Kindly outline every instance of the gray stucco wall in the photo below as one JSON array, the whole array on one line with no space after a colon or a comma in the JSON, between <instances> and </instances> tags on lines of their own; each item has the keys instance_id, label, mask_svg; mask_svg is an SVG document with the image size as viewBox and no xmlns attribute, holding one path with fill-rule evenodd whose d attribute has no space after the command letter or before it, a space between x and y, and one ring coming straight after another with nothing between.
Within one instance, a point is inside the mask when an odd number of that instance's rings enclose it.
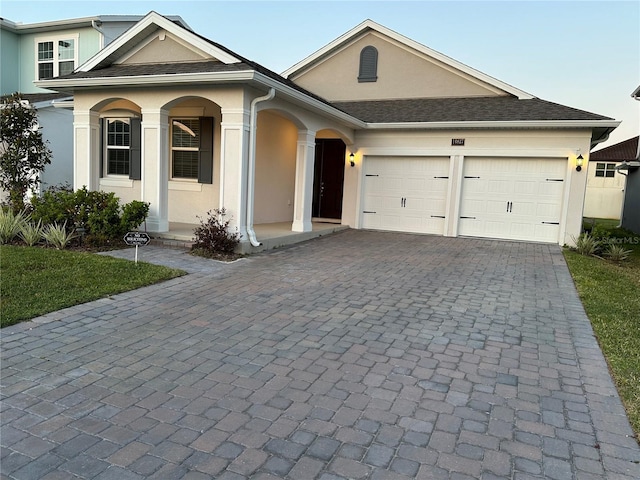
<instances>
[{"instance_id":1,"label":"gray stucco wall","mask_svg":"<svg viewBox=\"0 0 640 480\"><path fill-rule=\"evenodd\" d=\"M637 168L633 170L629 170L625 192L624 209L621 223L623 227L636 233L640 234L640 169Z\"/></svg>"},{"instance_id":2,"label":"gray stucco wall","mask_svg":"<svg viewBox=\"0 0 640 480\"><path fill-rule=\"evenodd\" d=\"M41 177L41 191L49 187L66 183L73 186L73 111L69 109L55 108L50 106L38 109L38 121L42 130L43 138L49 142L49 147L53 154L52 163L47 166Z\"/></svg>"}]
</instances>

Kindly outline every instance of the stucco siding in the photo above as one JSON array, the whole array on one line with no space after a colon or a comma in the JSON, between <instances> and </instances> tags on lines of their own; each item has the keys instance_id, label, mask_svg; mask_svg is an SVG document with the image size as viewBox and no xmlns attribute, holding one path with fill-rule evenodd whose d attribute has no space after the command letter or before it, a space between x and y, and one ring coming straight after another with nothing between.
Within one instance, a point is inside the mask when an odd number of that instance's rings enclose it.
<instances>
[{"instance_id":1,"label":"stucco siding","mask_svg":"<svg viewBox=\"0 0 640 480\"><path fill-rule=\"evenodd\" d=\"M294 205L297 129L291 122L276 114L265 111L259 113L258 117L255 194L254 209L254 220L256 224L292 221Z\"/></svg>"},{"instance_id":2,"label":"stucco siding","mask_svg":"<svg viewBox=\"0 0 640 480\"><path fill-rule=\"evenodd\" d=\"M121 63L127 64L163 63L168 61L169 58L171 62L196 61L203 60L204 56L200 54L182 44L170 35L163 31L153 35L144 46L143 48L137 51L127 58Z\"/></svg>"},{"instance_id":3,"label":"stucco siding","mask_svg":"<svg viewBox=\"0 0 640 480\"><path fill-rule=\"evenodd\" d=\"M43 189L58 185L73 185L73 114L72 110L62 109L51 107L47 107L38 109L38 122L40 126L44 140L48 142L48 147L53 153L51 165L47 165L41 177L41 183Z\"/></svg>"},{"instance_id":4,"label":"stucco siding","mask_svg":"<svg viewBox=\"0 0 640 480\"><path fill-rule=\"evenodd\" d=\"M493 96L498 94L494 87L490 87L462 72L453 69L436 60L376 33L368 33L292 79L298 84L332 101L441 97ZM361 50L368 45L374 46L378 51L377 82L358 82L360 55Z\"/></svg>"},{"instance_id":5,"label":"stucco siding","mask_svg":"<svg viewBox=\"0 0 640 480\"><path fill-rule=\"evenodd\" d=\"M588 163L587 174L588 178L585 197L584 217L596 218L619 219L624 199L625 179L624 175L616 173L614 177L596 177L595 174L597 163L616 163L614 162L599 162L591 161Z\"/></svg>"},{"instance_id":6,"label":"stucco siding","mask_svg":"<svg viewBox=\"0 0 640 480\"><path fill-rule=\"evenodd\" d=\"M19 39L17 35L1 28L0 33L0 95L9 94L20 90L20 79L19 75L20 69Z\"/></svg>"}]
</instances>

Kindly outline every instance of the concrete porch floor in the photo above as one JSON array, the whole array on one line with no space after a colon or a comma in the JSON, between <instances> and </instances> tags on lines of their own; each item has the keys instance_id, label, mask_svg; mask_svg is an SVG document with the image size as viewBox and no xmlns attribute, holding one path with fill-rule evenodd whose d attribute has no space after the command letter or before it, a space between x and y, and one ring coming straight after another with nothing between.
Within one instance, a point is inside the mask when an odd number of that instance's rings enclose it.
<instances>
[{"instance_id":1,"label":"concrete porch floor","mask_svg":"<svg viewBox=\"0 0 640 480\"><path fill-rule=\"evenodd\" d=\"M291 222L281 222L279 223L261 224L253 225L257 240L262 244L258 247L253 247L247 242L240 245L240 253L254 253L297 243L340 231L350 228L337 223L321 222L312 222L312 232L291 232ZM199 225L195 224L171 222L168 232L150 233L153 244L178 248L190 248L194 238L194 229Z\"/></svg>"}]
</instances>

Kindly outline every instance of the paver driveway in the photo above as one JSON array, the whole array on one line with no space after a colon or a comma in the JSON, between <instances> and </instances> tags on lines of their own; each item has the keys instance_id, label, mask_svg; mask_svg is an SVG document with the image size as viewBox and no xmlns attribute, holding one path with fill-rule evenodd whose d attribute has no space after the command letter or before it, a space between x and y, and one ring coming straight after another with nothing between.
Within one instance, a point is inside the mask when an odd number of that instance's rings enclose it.
<instances>
[{"instance_id":1,"label":"paver driveway","mask_svg":"<svg viewBox=\"0 0 640 480\"><path fill-rule=\"evenodd\" d=\"M141 250L142 259L185 266L192 274L166 283L61 311L2 330L2 478L33 479L208 479L468 479L639 479L640 453L558 246L357 231L349 231L297 246L252 257L227 265L191 257L179 251L147 247Z\"/></svg>"}]
</instances>

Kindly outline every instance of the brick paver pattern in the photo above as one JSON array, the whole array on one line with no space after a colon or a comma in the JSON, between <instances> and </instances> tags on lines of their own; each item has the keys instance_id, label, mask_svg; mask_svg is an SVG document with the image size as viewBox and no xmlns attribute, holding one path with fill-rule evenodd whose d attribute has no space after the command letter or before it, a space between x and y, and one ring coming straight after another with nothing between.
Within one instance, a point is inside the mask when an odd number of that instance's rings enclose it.
<instances>
[{"instance_id":1,"label":"brick paver pattern","mask_svg":"<svg viewBox=\"0 0 640 480\"><path fill-rule=\"evenodd\" d=\"M260 254L228 264L193 257L182 251L150 247L140 249L140 259L182 267L191 273L171 281L56 312L2 330L2 386L1 478L31 480L72 479L291 479L295 480L394 479L640 479L640 452L558 246L364 231L348 231L291 247ZM132 249L111 254L132 258Z\"/></svg>"}]
</instances>

